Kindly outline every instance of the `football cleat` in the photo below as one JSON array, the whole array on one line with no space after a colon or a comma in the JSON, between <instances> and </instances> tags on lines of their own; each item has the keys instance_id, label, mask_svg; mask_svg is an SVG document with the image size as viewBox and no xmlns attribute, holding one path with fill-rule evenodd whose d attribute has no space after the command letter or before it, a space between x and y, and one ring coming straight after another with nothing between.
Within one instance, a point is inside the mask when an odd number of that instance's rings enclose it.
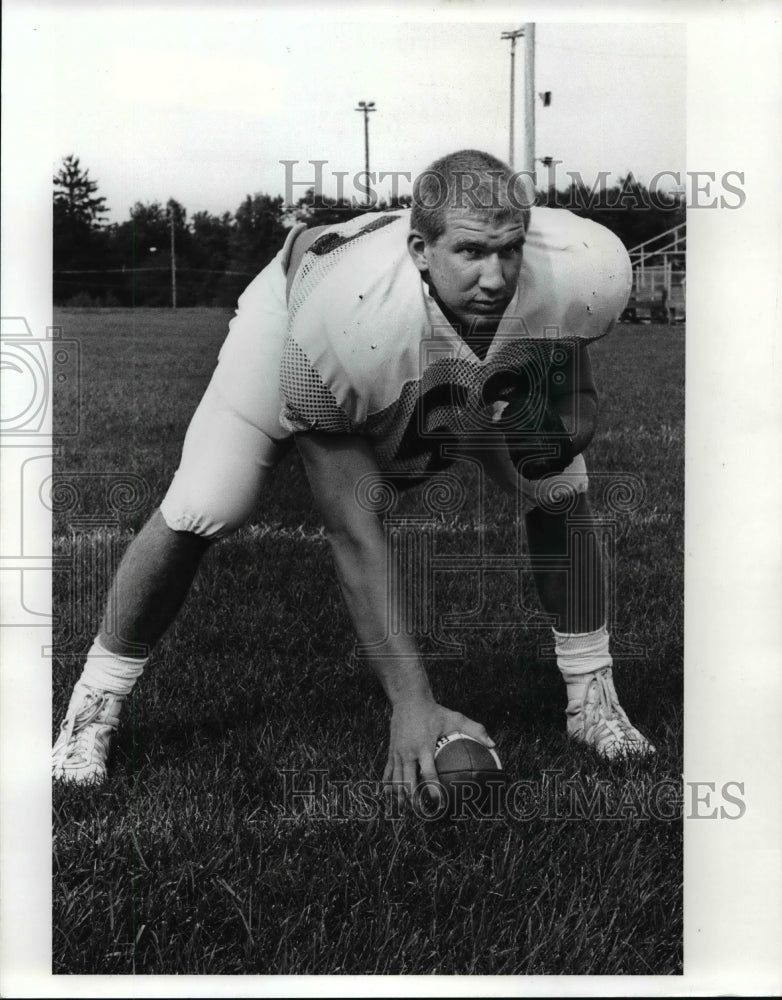
<instances>
[{"instance_id":1,"label":"football cleat","mask_svg":"<svg viewBox=\"0 0 782 1000\"><path fill-rule=\"evenodd\" d=\"M61 724L60 732L52 750L52 776L54 780L78 783L99 783L106 778L106 765L112 737L118 726L120 712L126 697L76 683L65 718Z\"/></svg>"},{"instance_id":2,"label":"football cleat","mask_svg":"<svg viewBox=\"0 0 782 1000\"><path fill-rule=\"evenodd\" d=\"M567 732L571 738L593 748L601 756L607 759L635 756L646 756L656 753L656 748L629 720L621 706L613 683L611 667L608 667L584 677L585 685L583 699L580 703L570 704L567 710Z\"/></svg>"}]
</instances>

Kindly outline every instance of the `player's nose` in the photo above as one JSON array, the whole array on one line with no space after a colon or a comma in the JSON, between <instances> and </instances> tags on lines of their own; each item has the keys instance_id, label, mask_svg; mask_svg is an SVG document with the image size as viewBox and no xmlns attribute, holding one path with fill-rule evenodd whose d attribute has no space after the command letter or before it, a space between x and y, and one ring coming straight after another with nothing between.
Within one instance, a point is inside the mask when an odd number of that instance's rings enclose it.
<instances>
[{"instance_id":1,"label":"player's nose","mask_svg":"<svg viewBox=\"0 0 782 1000\"><path fill-rule=\"evenodd\" d=\"M495 292L500 291L504 288L505 282L505 277L500 259L497 254L490 254L483 258L479 279L479 285L482 290L489 292Z\"/></svg>"}]
</instances>

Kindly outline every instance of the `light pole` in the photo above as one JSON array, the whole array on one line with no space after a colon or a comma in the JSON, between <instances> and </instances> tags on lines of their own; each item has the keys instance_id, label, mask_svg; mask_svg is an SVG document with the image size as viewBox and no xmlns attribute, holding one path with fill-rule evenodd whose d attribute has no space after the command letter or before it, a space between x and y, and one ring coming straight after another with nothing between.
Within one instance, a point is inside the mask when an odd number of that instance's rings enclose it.
<instances>
[{"instance_id":1,"label":"light pole","mask_svg":"<svg viewBox=\"0 0 782 1000\"><path fill-rule=\"evenodd\" d=\"M369 184L369 141L368 114L377 110L374 101L367 102L363 101L359 101L358 106L355 110L363 113L364 117L365 147L365 175L367 188ZM367 207L372 203L367 192Z\"/></svg>"}]
</instances>

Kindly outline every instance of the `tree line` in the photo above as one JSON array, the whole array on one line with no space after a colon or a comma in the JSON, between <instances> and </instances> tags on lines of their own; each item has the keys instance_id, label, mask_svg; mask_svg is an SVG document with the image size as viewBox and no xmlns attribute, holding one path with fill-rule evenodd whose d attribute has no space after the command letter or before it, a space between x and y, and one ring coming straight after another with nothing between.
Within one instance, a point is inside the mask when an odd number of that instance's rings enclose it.
<instances>
[{"instance_id":1,"label":"tree line","mask_svg":"<svg viewBox=\"0 0 782 1000\"><path fill-rule=\"evenodd\" d=\"M391 210L411 205L409 195L378 202L369 209L341 200L316 195L312 188L292 206L285 206L282 197L262 193L248 194L234 213L212 214L202 210L191 215L174 197L164 204L135 202L123 223L107 223L107 201L76 155L65 156L53 181L53 301L60 306L168 306L172 305L171 261L174 250L177 306L233 306L242 290L279 250L290 226L298 221L313 226L345 220L369 211ZM629 248L684 221L684 203L679 195L649 197L649 192L630 175L612 187L594 191L574 182L567 190L553 188L537 193L540 204L570 208L574 213L590 217L612 229Z\"/></svg>"}]
</instances>

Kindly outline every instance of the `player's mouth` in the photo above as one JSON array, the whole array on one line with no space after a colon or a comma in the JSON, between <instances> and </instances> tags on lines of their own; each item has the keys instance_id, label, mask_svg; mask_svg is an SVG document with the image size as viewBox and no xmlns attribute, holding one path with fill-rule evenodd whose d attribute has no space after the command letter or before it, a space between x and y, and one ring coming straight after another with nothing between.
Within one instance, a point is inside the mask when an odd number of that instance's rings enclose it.
<instances>
[{"instance_id":1,"label":"player's mouth","mask_svg":"<svg viewBox=\"0 0 782 1000\"><path fill-rule=\"evenodd\" d=\"M471 306L474 312L486 315L498 315L504 312L509 300L503 299L493 300L473 300Z\"/></svg>"}]
</instances>

